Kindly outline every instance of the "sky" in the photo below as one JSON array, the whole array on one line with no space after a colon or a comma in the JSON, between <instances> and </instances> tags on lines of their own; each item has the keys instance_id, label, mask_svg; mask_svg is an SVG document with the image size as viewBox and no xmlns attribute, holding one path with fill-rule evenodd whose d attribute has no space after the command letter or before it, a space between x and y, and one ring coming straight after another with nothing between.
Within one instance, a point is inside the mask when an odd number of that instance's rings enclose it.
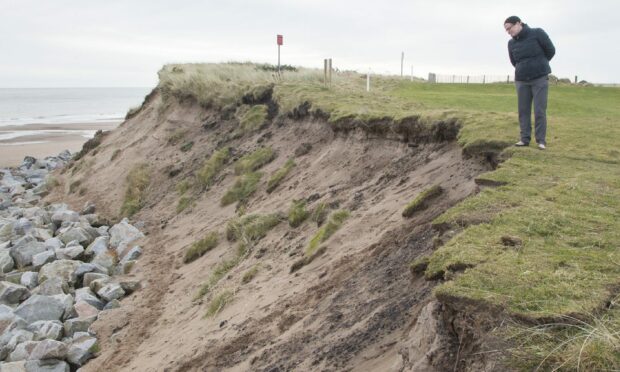
<instances>
[{"instance_id":1,"label":"sky","mask_svg":"<svg viewBox=\"0 0 620 372\"><path fill-rule=\"evenodd\" d=\"M90 1L78 0L0 0L0 87L151 87L157 85L157 71L166 63L247 61L277 64L276 34L282 34L281 63L322 69L323 58L332 58L334 68L386 74L400 74L402 52L404 52L404 73L426 78L429 72L451 75L512 75L514 71L508 60L507 47L509 36L503 29L503 22L509 15L517 15L532 27L542 27L549 35L558 50L550 65L556 76L599 83L620 83L620 0L494 0L373 1L359 0L269 0L257 1L219 0L123 0Z\"/></svg>"}]
</instances>

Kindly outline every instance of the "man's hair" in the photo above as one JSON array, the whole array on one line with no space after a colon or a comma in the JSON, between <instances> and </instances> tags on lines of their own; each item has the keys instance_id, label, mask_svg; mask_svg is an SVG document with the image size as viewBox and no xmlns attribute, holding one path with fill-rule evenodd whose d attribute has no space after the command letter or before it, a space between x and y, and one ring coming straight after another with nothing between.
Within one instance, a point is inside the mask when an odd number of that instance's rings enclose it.
<instances>
[{"instance_id":1,"label":"man's hair","mask_svg":"<svg viewBox=\"0 0 620 372\"><path fill-rule=\"evenodd\" d=\"M518 16L509 16L504 22L504 24L508 23L511 24L515 24L522 21L521 20Z\"/></svg>"}]
</instances>

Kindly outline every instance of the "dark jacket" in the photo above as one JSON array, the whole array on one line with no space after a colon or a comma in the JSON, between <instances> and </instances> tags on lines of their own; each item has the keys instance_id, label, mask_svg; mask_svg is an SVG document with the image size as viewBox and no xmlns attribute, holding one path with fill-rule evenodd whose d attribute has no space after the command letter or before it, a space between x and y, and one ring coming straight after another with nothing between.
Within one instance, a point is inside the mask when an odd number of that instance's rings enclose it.
<instances>
[{"instance_id":1,"label":"dark jacket","mask_svg":"<svg viewBox=\"0 0 620 372\"><path fill-rule=\"evenodd\" d=\"M529 81L550 74L551 70L549 62L555 54L555 48L548 35L541 28L530 28L527 24L523 24L523 28L519 34L508 42L508 48L510 60L515 69L515 80L520 81Z\"/></svg>"}]
</instances>

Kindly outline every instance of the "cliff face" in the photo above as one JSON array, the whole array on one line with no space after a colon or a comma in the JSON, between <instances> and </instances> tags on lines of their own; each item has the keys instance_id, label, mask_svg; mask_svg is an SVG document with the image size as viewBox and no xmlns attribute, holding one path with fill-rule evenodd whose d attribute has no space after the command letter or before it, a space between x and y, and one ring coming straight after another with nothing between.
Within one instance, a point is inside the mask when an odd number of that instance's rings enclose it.
<instances>
[{"instance_id":1,"label":"cliff face","mask_svg":"<svg viewBox=\"0 0 620 372\"><path fill-rule=\"evenodd\" d=\"M311 115L301 107L291 114L281 113L269 95L232 109L207 109L192 100L171 100L155 89L142 107L59 176L64 188L58 188L49 199L62 198L78 205L93 200L99 211L113 220L130 213L135 224L143 222L147 237L143 257L129 275L141 280L145 287L123 301L123 306L94 323L101 343L101 353L84 370L292 370L444 370L452 367L459 348L458 332L446 325L445 309L431 300L433 283L412 275L409 263L430 253L440 241L430 222L442 212L477 190L473 177L491 168L485 159L465 158L455 141L456 123L437 123L435 130L416 137L415 132L392 132L344 125L335 126L319 115ZM187 249L210 233L217 233L217 246L190 259L186 258ZM407 217L403 217L404 207L433 186L440 186L442 193L425 201ZM289 223L289 211L294 201L309 214L307 219ZM272 216L271 222L258 228L246 216ZM237 202L229 191L237 185L242 195ZM269 151L268 156L254 163L261 151ZM278 183L273 176L279 171L282 176Z\"/></svg>"}]
</instances>

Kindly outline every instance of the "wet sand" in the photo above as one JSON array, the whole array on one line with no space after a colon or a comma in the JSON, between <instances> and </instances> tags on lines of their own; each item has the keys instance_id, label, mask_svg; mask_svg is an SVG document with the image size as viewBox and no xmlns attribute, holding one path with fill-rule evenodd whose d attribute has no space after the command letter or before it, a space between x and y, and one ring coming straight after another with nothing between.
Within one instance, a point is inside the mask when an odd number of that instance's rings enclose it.
<instances>
[{"instance_id":1,"label":"wet sand","mask_svg":"<svg viewBox=\"0 0 620 372\"><path fill-rule=\"evenodd\" d=\"M81 134L86 133L81 131L111 130L117 127L121 122L99 122L97 123L45 124L34 124L15 126L0 126L0 135L12 132L28 131L28 135L7 139L0 140L0 167L19 166L25 156L33 156L36 158L43 158L47 156L56 155L66 149L70 150L72 153L80 150L82 146L88 139ZM53 131L51 132L42 132L36 133L39 131Z\"/></svg>"}]
</instances>

